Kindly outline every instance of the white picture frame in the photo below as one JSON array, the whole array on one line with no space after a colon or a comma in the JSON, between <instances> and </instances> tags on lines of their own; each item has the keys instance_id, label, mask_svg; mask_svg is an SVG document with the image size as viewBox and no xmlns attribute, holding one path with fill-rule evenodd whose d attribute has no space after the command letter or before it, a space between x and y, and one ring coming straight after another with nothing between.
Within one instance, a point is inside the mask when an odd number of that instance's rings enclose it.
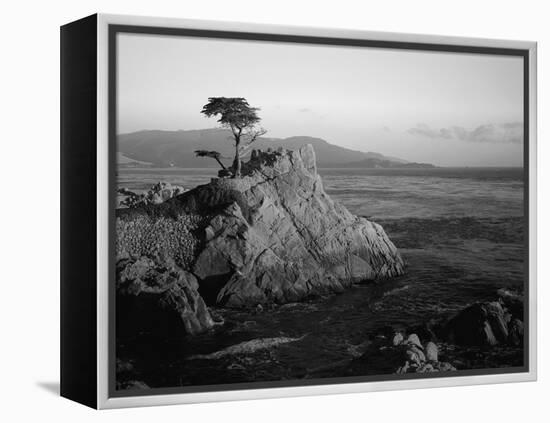
<instances>
[{"instance_id":1,"label":"white picture frame","mask_svg":"<svg viewBox=\"0 0 550 423\"><path fill-rule=\"evenodd\" d=\"M96 72L96 170L94 177L97 185L95 218L96 233L95 248L97 278L96 285L95 311L89 318L94 317L96 324L95 363L87 363L95 369L95 398L86 400L75 398L68 387L64 395L100 409L222 401L365 392L534 381L537 377L537 295L536 260L537 218L536 214L537 152L537 81L537 46L535 42L375 32L242 23L98 14L96 18L97 65ZM406 378L395 380L261 388L262 389L216 390L204 392L170 393L165 394L117 396L110 395L110 374L113 364L112 352L109 335L112 328L109 305L111 272L109 239L112 229L110 213L110 164L113 151L110 145L110 124L109 57L110 29L116 26L178 29L284 36L399 43L422 46L447 46L451 48L487 48L520 50L525 52L528 84L528 109L526 127L528 131L528 157L524 160L528 166L529 253L528 308L528 368L526 372L486 374L429 378ZM74 339L68 339L67 345L78 341Z\"/></svg>"}]
</instances>

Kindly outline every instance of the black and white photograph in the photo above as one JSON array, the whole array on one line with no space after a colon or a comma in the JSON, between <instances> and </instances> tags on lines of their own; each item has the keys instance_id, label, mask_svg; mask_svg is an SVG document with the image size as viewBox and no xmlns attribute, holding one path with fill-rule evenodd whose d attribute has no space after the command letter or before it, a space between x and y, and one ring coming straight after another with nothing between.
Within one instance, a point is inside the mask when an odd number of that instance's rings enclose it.
<instances>
[{"instance_id":1,"label":"black and white photograph","mask_svg":"<svg viewBox=\"0 0 550 423\"><path fill-rule=\"evenodd\" d=\"M550 195L543 194L550 180L548 114L549 107L550 27L543 1L403 0L382 1L246 0L173 1L127 0L8 1L3 9L2 130L4 199L2 210L2 402L0 422L102 422L271 423L369 421L388 423L547 422L549 384L549 303Z\"/></svg>"},{"instance_id":2,"label":"black and white photograph","mask_svg":"<svg viewBox=\"0 0 550 423\"><path fill-rule=\"evenodd\" d=\"M260 40L127 31L116 32L115 107L113 213L114 358L112 368L116 395L147 395L169 387L192 391L211 388L290 386L524 372L527 367L528 206L525 89L525 57L509 51L378 45L332 45L321 42Z\"/></svg>"}]
</instances>

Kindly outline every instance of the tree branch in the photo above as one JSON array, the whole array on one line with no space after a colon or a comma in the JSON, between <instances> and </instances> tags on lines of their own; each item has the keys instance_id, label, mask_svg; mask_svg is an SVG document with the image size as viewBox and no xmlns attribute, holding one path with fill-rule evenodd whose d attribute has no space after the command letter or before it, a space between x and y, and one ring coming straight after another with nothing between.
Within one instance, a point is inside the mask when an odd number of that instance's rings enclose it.
<instances>
[{"instance_id":1,"label":"tree branch","mask_svg":"<svg viewBox=\"0 0 550 423\"><path fill-rule=\"evenodd\" d=\"M221 155L220 153L216 151L200 150L195 150L195 155L198 157L209 157L215 159L222 168L222 169L226 170L227 169L225 165L220 161Z\"/></svg>"}]
</instances>

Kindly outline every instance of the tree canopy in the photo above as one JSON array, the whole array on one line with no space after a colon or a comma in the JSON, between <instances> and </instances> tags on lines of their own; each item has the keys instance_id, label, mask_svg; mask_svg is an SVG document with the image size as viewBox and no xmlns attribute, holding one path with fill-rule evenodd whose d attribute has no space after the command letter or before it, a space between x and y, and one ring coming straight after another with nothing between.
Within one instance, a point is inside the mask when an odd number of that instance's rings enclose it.
<instances>
[{"instance_id":1,"label":"tree canopy","mask_svg":"<svg viewBox=\"0 0 550 423\"><path fill-rule=\"evenodd\" d=\"M210 97L207 104L203 106L201 113L208 117L219 116L217 121L224 126L229 127L232 129L243 130L256 124L261 120L256 113L260 108L251 107L245 98Z\"/></svg>"}]
</instances>

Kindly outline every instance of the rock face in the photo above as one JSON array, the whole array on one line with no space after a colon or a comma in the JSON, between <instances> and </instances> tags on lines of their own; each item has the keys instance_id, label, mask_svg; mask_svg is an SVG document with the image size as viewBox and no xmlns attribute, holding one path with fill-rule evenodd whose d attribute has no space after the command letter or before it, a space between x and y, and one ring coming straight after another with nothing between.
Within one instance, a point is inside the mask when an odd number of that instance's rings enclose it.
<instances>
[{"instance_id":1,"label":"rock face","mask_svg":"<svg viewBox=\"0 0 550 423\"><path fill-rule=\"evenodd\" d=\"M178 317L186 333L195 334L203 332L213 327L215 323L198 291L198 282L193 275L179 268L172 263L167 263L163 266L157 265L150 258L142 257L136 260L132 259L119 260L117 264L117 307L121 306L124 311L118 314L125 319L137 319L145 317L153 330L155 326L170 325L175 323L169 316ZM138 324L137 327L141 330L148 325Z\"/></svg>"},{"instance_id":2,"label":"rock face","mask_svg":"<svg viewBox=\"0 0 550 423\"><path fill-rule=\"evenodd\" d=\"M404 264L397 250L380 225L353 215L343 206L332 201L324 191L321 179L317 172L313 148L308 145L297 151L279 150L275 152L254 151L249 162L243 164L243 177L239 179L213 179L210 184L200 186L167 202L187 213L212 216L204 223L202 241L191 270L200 280L201 292L214 297L217 304L238 307L274 302L281 303L297 301L308 296L341 291L355 282L385 278L400 275L404 270Z\"/></svg>"}]
</instances>

